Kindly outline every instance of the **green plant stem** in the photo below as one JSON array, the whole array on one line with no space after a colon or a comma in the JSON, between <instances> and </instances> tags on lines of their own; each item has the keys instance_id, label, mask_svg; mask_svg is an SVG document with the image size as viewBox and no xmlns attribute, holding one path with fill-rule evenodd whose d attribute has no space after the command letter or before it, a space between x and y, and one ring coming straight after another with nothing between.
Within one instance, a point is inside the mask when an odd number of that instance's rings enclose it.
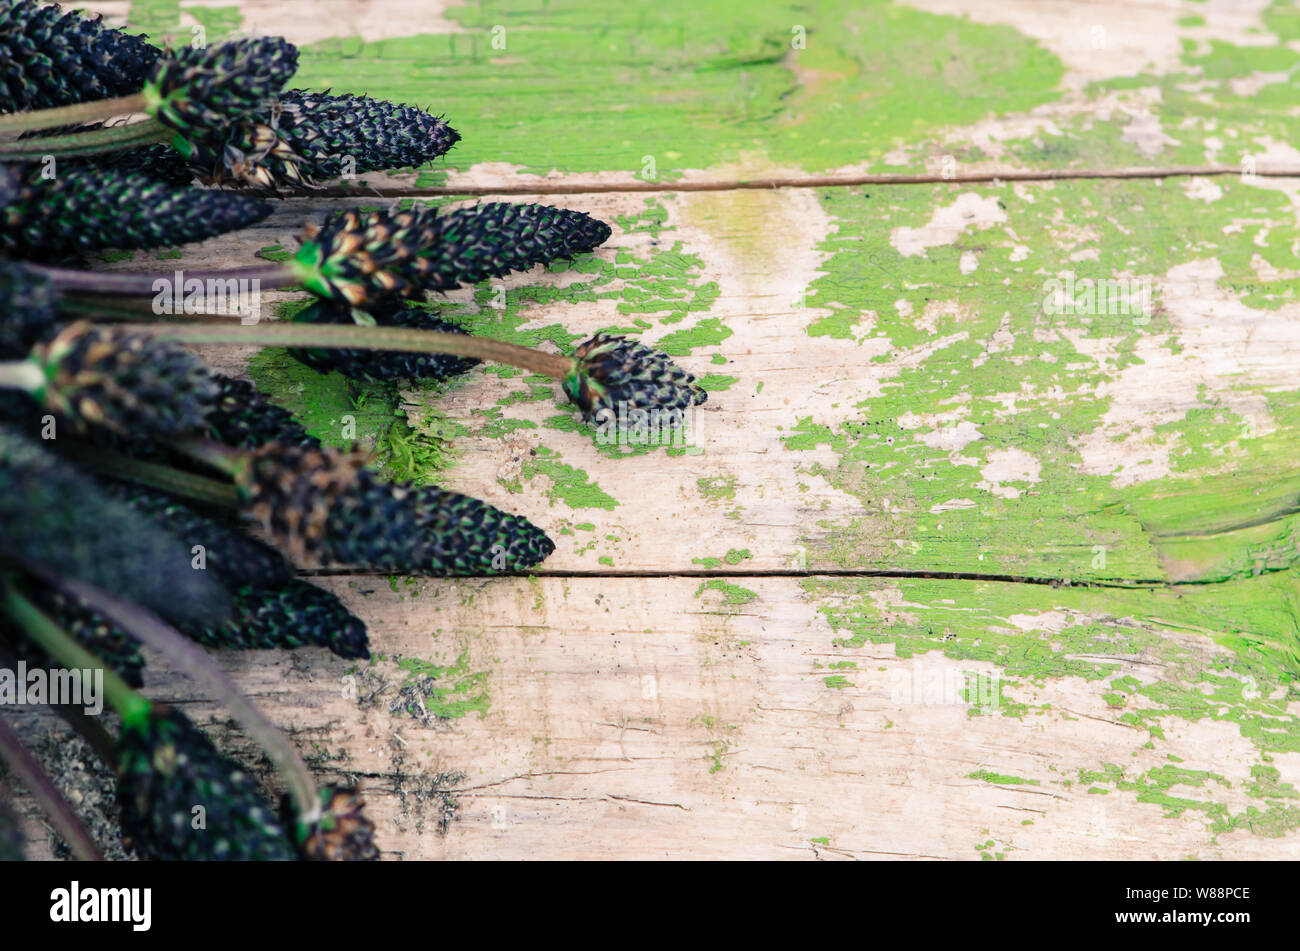
<instances>
[{"instance_id":1,"label":"green plant stem","mask_svg":"<svg viewBox=\"0 0 1300 951\"><path fill-rule=\"evenodd\" d=\"M202 649L143 608L80 581L68 578L47 578L57 587L120 626L147 646L157 651L213 694L230 712L259 744L285 780L300 823L314 822L318 818L321 807L315 782L293 743L242 694L232 680L211 662Z\"/></svg>"},{"instance_id":2,"label":"green plant stem","mask_svg":"<svg viewBox=\"0 0 1300 951\"><path fill-rule=\"evenodd\" d=\"M114 767L114 741L112 737L96 719L87 714L80 708L67 704L49 704L69 726L76 730L91 747L104 764L110 769ZM6 645L0 642L0 665L13 669L20 658Z\"/></svg>"},{"instance_id":3,"label":"green plant stem","mask_svg":"<svg viewBox=\"0 0 1300 951\"><path fill-rule=\"evenodd\" d=\"M123 479L197 501L228 507L238 506L239 490L231 483L162 465L141 460L112 451L78 443L75 450L75 460L79 465L109 477ZM237 467L230 459L223 459L216 467L233 475ZM231 451L237 458L239 453Z\"/></svg>"},{"instance_id":4,"label":"green plant stem","mask_svg":"<svg viewBox=\"0 0 1300 951\"><path fill-rule=\"evenodd\" d=\"M462 334L394 327L277 322L253 325L239 325L211 320L221 315L202 315L210 319L201 323L160 322L119 325L121 332L149 334L156 338L194 345L262 346L378 350L446 354L505 364L562 380L574 369L574 359L494 339ZM45 379L39 368L28 361L0 362L0 387L18 388L32 393L44 385Z\"/></svg>"},{"instance_id":5,"label":"green plant stem","mask_svg":"<svg viewBox=\"0 0 1300 951\"><path fill-rule=\"evenodd\" d=\"M0 362L0 388L11 389L19 389L29 393L37 392L46 382L40 367L28 360L13 361Z\"/></svg>"},{"instance_id":6,"label":"green plant stem","mask_svg":"<svg viewBox=\"0 0 1300 951\"><path fill-rule=\"evenodd\" d=\"M92 130L73 134L26 139L0 144L0 158L8 160L34 159L49 155L60 157L76 157L135 148L147 144L172 141L174 133L156 120L148 119L141 122Z\"/></svg>"},{"instance_id":7,"label":"green plant stem","mask_svg":"<svg viewBox=\"0 0 1300 951\"><path fill-rule=\"evenodd\" d=\"M348 349L364 349L447 354L506 364L562 380L574 368L572 359L486 337L393 327L282 322L233 326L222 319L238 315L194 314L192 324L170 321L123 328L189 344L246 345ZM61 291L95 296L84 308L66 300L63 307L72 313L89 309L116 320L128 317L133 310L103 301L98 295L124 295L153 293L153 282L161 278L138 274L111 274L34 266L34 270L48 277ZM187 272L186 280L250 278L275 286L285 277L288 284L296 281L280 264L221 272ZM134 314L149 319L162 315Z\"/></svg>"},{"instance_id":8,"label":"green plant stem","mask_svg":"<svg viewBox=\"0 0 1300 951\"><path fill-rule=\"evenodd\" d=\"M71 318L88 317L104 321L177 321L231 323L242 323L243 317L238 314L204 313L190 314L155 314L149 301L137 298L124 300L112 297L69 295L61 298L57 303L60 312Z\"/></svg>"},{"instance_id":9,"label":"green plant stem","mask_svg":"<svg viewBox=\"0 0 1300 951\"><path fill-rule=\"evenodd\" d=\"M188 344L251 345L310 348L362 349L447 354L506 364L562 380L572 371L575 362L570 358L489 338L443 332L392 327L275 322L264 324L240 326L210 324L198 325L156 324L124 325L124 330L151 334L159 338Z\"/></svg>"},{"instance_id":10,"label":"green plant stem","mask_svg":"<svg viewBox=\"0 0 1300 951\"><path fill-rule=\"evenodd\" d=\"M64 293L121 296L152 296L158 293L155 284L159 281L172 282L173 274L117 272L100 272L29 264L24 264L28 269L49 279L56 290ZM260 289L271 289L299 283L299 277L284 264L267 264L216 271L185 271L185 280L196 279L201 281L239 279L258 281Z\"/></svg>"},{"instance_id":11,"label":"green plant stem","mask_svg":"<svg viewBox=\"0 0 1300 951\"><path fill-rule=\"evenodd\" d=\"M120 97L81 103L60 107L17 113L0 117L0 133L21 132L104 121L120 115L145 112L146 100L142 93Z\"/></svg>"},{"instance_id":12,"label":"green plant stem","mask_svg":"<svg viewBox=\"0 0 1300 951\"><path fill-rule=\"evenodd\" d=\"M148 713L149 702L129 687L124 680L59 627L55 622L20 593L10 577L3 580L3 610L19 625L29 638L40 646L59 663L70 669L99 669L103 674L105 697L124 720L129 720Z\"/></svg>"},{"instance_id":13,"label":"green plant stem","mask_svg":"<svg viewBox=\"0 0 1300 951\"><path fill-rule=\"evenodd\" d=\"M170 443L172 448L200 462L226 474L233 478L237 478L242 470L246 453L240 450L230 448L218 443L193 440Z\"/></svg>"},{"instance_id":14,"label":"green plant stem","mask_svg":"<svg viewBox=\"0 0 1300 951\"><path fill-rule=\"evenodd\" d=\"M24 787L28 789L41 807L52 827L69 847L79 861L103 861L103 855L67 801L33 755L23 745L15 732L4 719L0 717L0 756Z\"/></svg>"}]
</instances>

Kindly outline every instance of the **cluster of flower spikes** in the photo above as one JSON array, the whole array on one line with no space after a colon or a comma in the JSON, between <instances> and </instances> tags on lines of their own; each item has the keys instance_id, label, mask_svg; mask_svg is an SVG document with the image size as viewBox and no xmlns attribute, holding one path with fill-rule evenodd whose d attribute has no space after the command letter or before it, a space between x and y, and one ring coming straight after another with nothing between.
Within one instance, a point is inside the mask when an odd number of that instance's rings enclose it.
<instances>
[{"instance_id":1,"label":"cluster of flower spikes","mask_svg":"<svg viewBox=\"0 0 1300 951\"><path fill-rule=\"evenodd\" d=\"M29 0L9 0L0 11L0 112L9 113L56 107L127 95L140 91L143 78L155 68L161 53L142 38L105 27L99 18L89 19L75 12L64 12L56 5L48 5Z\"/></svg>"}]
</instances>

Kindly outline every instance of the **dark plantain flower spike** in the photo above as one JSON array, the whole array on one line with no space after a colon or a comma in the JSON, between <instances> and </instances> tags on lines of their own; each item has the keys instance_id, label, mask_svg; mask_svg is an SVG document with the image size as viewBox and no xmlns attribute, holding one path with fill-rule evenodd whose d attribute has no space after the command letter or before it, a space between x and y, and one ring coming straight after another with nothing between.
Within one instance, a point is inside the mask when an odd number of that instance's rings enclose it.
<instances>
[{"instance_id":1,"label":"dark plantain flower spike","mask_svg":"<svg viewBox=\"0 0 1300 951\"><path fill-rule=\"evenodd\" d=\"M222 183L230 179L236 182L273 190L283 187L310 188L313 184L311 164L295 151L291 141L285 138L274 124L246 121L238 126L224 144L220 161L211 161L213 182Z\"/></svg>"},{"instance_id":2,"label":"dark plantain flower spike","mask_svg":"<svg viewBox=\"0 0 1300 951\"><path fill-rule=\"evenodd\" d=\"M364 453L346 453L325 447L314 450L293 449L272 443L250 452L238 481L246 497L247 510L294 561L315 561L326 564L350 561L354 546L368 546L364 532L391 516L398 531L409 535L414 525L413 517L402 518L403 506L364 465ZM391 559L370 545L358 564L373 564L373 556L386 563Z\"/></svg>"},{"instance_id":3,"label":"dark plantain flower spike","mask_svg":"<svg viewBox=\"0 0 1300 951\"><path fill-rule=\"evenodd\" d=\"M245 586L232 589L232 616L219 628L181 628L191 638L210 647L241 649L270 649L323 646L344 659L366 659L370 657L366 628L363 622L349 611L333 593L296 578L278 586Z\"/></svg>"},{"instance_id":4,"label":"dark plantain flower spike","mask_svg":"<svg viewBox=\"0 0 1300 951\"><path fill-rule=\"evenodd\" d=\"M432 264L433 282L424 284L430 290L448 290L462 284L473 284L490 277L496 277L591 251L608 240L612 232L607 224L585 213L544 205L495 202L458 210L440 217L437 242L419 253Z\"/></svg>"},{"instance_id":5,"label":"dark plantain flower spike","mask_svg":"<svg viewBox=\"0 0 1300 951\"><path fill-rule=\"evenodd\" d=\"M212 135L186 143L179 148L187 154L189 164L198 171L205 182L218 185L243 185L275 191L283 187L300 188L313 188L310 163L295 152L279 125L277 104L271 104L267 121L260 119L243 119L229 126L219 135Z\"/></svg>"},{"instance_id":6,"label":"dark plantain flower spike","mask_svg":"<svg viewBox=\"0 0 1300 951\"><path fill-rule=\"evenodd\" d=\"M399 298L418 299L428 290L442 291L590 251L609 238L609 226L585 213L539 205L490 203L440 216L426 206L393 213L381 211L363 215L355 211L332 214L318 231L308 235L293 262L295 274L317 296L369 309Z\"/></svg>"},{"instance_id":7,"label":"dark plantain flower spike","mask_svg":"<svg viewBox=\"0 0 1300 951\"><path fill-rule=\"evenodd\" d=\"M459 134L439 118L414 108L367 97L292 90L253 117L233 124L224 139L213 137L194 143L188 160L210 181L220 184L240 184L269 189L312 187L316 181L423 164L447 152L459 139Z\"/></svg>"},{"instance_id":8,"label":"dark plantain flower spike","mask_svg":"<svg viewBox=\"0 0 1300 951\"><path fill-rule=\"evenodd\" d=\"M51 411L81 425L88 423L104 427L123 436L154 436L162 439L201 434L216 403L219 388L204 364L191 352L178 345L154 339L150 334L127 333L112 327L80 321L66 327L47 342L36 345L30 358L42 372L45 383L31 394Z\"/></svg>"},{"instance_id":9,"label":"dark plantain flower spike","mask_svg":"<svg viewBox=\"0 0 1300 951\"><path fill-rule=\"evenodd\" d=\"M234 379L218 374L213 374L220 388L215 412L208 419L210 431L216 440L232 447L243 449L257 449L269 443L275 443L309 449L318 449L322 445L317 438L309 434L292 414L274 403L247 381Z\"/></svg>"},{"instance_id":10,"label":"dark plantain flower spike","mask_svg":"<svg viewBox=\"0 0 1300 951\"><path fill-rule=\"evenodd\" d=\"M328 216L323 225L308 234L291 265L308 290L326 299L341 302L353 307L372 307L399 298L421 299L424 293L419 278L425 269L418 254L437 239L436 215L431 209L418 208L395 212L376 212L364 215L356 211L339 212Z\"/></svg>"},{"instance_id":11,"label":"dark plantain flower spike","mask_svg":"<svg viewBox=\"0 0 1300 951\"><path fill-rule=\"evenodd\" d=\"M0 164L0 207L6 207L18 198L22 187L24 167L20 164L10 163Z\"/></svg>"},{"instance_id":12,"label":"dark plantain flower spike","mask_svg":"<svg viewBox=\"0 0 1300 951\"><path fill-rule=\"evenodd\" d=\"M165 53L143 90L149 115L190 139L216 135L222 138L228 126L263 109L276 97L297 68L298 52L295 46L279 36L238 40L198 49L187 47Z\"/></svg>"},{"instance_id":13,"label":"dark plantain flower spike","mask_svg":"<svg viewBox=\"0 0 1300 951\"><path fill-rule=\"evenodd\" d=\"M229 606L224 591L213 576L191 569L191 551L153 524L141 520L137 512L103 492L92 478L44 449L39 440L28 438L11 427L0 426L0 545L0 557L33 570L44 569L126 597L173 621L220 625Z\"/></svg>"},{"instance_id":14,"label":"dark plantain flower spike","mask_svg":"<svg viewBox=\"0 0 1300 951\"><path fill-rule=\"evenodd\" d=\"M100 18L88 19L75 12L64 13L58 5L45 5L29 0L10 0L0 12L0 113L49 108L126 95L139 91L161 53L141 38L103 26Z\"/></svg>"},{"instance_id":15,"label":"dark plantain flower spike","mask_svg":"<svg viewBox=\"0 0 1300 951\"><path fill-rule=\"evenodd\" d=\"M47 589L31 592L32 601L58 623L109 668L118 673L130 687L140 687L143 683L142 672L146 664L138 642L114 623L93 610L59 592Z\"/></svg>"},{"instance_id":16,"label":"dark plantain flower spike","mask_svg":"<svg viewBox=\"0 0 1300 951\"><path fill-rule=\"evenodd\" d=\"M459 141L460 135L440 118L416 108L364 96L336 95L305 90L291 90L281 95L279 126L290 147L308 163L313 175L324 178L422 165L446 153Z\"/></svg>"},{"instance_id":17,"label":"dark plantain flower spike","mask_svg":"<svg viewBox=\"0 0 1300 951\"><path fill-rule=\"evenodd\" d=\"M103 171L109 170L121 173L135 173L179 187L190 185L194 182L195 172L180 154L166 144L156 143L135 148L99 153L87 156L67 157L59 159L59 168L86 168ZM97 130L105 127L103 123L91 123L70 126L58 134L71 134ZM49 129L21 134L18 139L53 134Z\"/></svg>"},{"instance_id":18,"label":"dark plantain flower spike","mask_svg":"<svg viewBox=\"0 0 1300 951\"><path fill-rule=\"evenodd\" d=\"M24 391L16 389L0 390L0 425L10 426L20 432L32 434L39 434L43 423L43 412Z\"/></svg>"},{"instance_id":19,"label":"dark plantain flower spike","mask_svg":"<svg viewBox=\"0 0 1300 951\"><path fill-rule=\"evenodd\" d=\"M136 173L177 186L185 186L194 183L195 172L180 154L169 145L157 143L143 146L82 156L68 156L59 159L59 168L85 168L97 170L113 170L125 173ZM27 138L74 134L105 129L105 123L95 122L61 127L57 130L47 129L24 132L18 136L19 141ZM8 205L14 196L3 197L1 204ZM20 181L14 175L15 189ZM10 168L17 169L22 165L15 165Z\"/></svg>"},{"instance_id":20,"label":"dark plantain flower spike","mask_svg":"<svg viewBox=\"0 0 1300 951\"><path fill-rule=\"evenodd\" d=\"M248 512L295 560L415 574L470 575L517 571L534 566L554 549L551 539L526 519L503 512L468 496L404 483L388 483L364 467L365 456L331 449L303 450L271 444L248 455L248 463L238 477Z\"/></svg>"},{"instance_id":21,"label":"dark plantain flower spike","mask_svg":"<svg viewBox=\"0 0 1300 951\"><path fill-rule=\"evenodd\" d=\"M564 391L581 410L585 421L593 425L599 425L638 411L663 413L670 422L674 419L684 423L684 411L691 406L705 402L708 394L694 382L695 377L675 364L664 354L630 339L599 333L578 346L574 354L574 369L563 382Z\"/></svg>"},{"instance_id":22,"label":"dark plantain flower spike","mask_svg":"<svg viewBox=\"0 0 1300 951\"><path fill-rule=\"evenodd\" d=\"M210 572L231 588L230 616L219 626L180 623L177 628L193 639L208 646L241 649L291 648L306 645L326 647L344 658L369 658L366 627L330 592L295 578L289 564L279 552L217 520L193 511L165 494L126 483L104 482L103 490L131 507L194 551L194 546L202 547L202 562L191 561L191 565ZM135 640L96 614L69 602L62 595L40 593L32 598L93 652L111 664L133 686L140 686L138 671L144 666Z\"/></svg>"},{"instance_id":23,"label":"dark plantain flower spike","mask_svg":"<svg viewBox=\"0 0 1300 951\"><path fill-rule=\"evenodd\" d=\"M351 379L372 382L382 382L398 380L442 380L461 373L478 364L478 360L446 354L325 348L313 349L294 349L288 351L291 356L320 373L338 372ZM458 325L433 316L419 308L397 306L380 308L371 312L377 325L466 334ZM296 322L319 324L353 324L354 320L350 309L327 301L318 301L294 316Z\"/></svg>"},{"instance_id":24,"label":"dark plantain flower spike","mask_svg":"<svg viewBox=\"0 0 1300 951\"><path fill-rule=\"evenodd\" d=\"M39 585L25 586L24 594L39 608L107 667L118 674L130 687L142 687L145 661L137 641L109 620L91 609L59 592ZM0 638L7 638L25 661L49 668L60 666L46 652L28 638L17 625L0 617Z\"/></svg>"},{"instance_id":25,"label":"dark plantain flower spike","mask_svg":"<svg viewBox=\"0 0 1300 951\"><path fill-rule=\"evenodd\" d=\"M259 791L256 781L241 765L223 755L179 710L155 704L147 714L124 721L117 747L118 796L122 809L123 843L147 858L158 860L295 860L294 844ZM204 824L194 828L195 807L203 808Z\"/></svg>"},{"instance_id":26,"label":"dark plantain flower spike","mask_svg":"<svg viewBox=\"0 0 1300 951\"><path fill-rule=\"evenodd\" d=\"M143 488L133 484L105 481L102 487L108 494L123 501L142 516L163 529L192 553L191 565L197 570L208 571L231 587L250 585L279 585L291 583L293 577L292 568L280 552L245 534L236 526L220 518L201 514L164 493Z\"/></svg>"},{"instance_id":27,"label":"dark plantain flower spike","mask_svg":"<svg viewBox=\"0 0 1300 951\"><path fill-rule=\"evenodd\" d=\"M364 800L354 788L342 787L324 787L319 791L322 810L320 817L299 834L302 857L310 861L378 861L380 856L374 841L374 824L363 815Z\"/></svg>"},{"instance_id":28,"label":"dark plantain flower spike","mask_svg":"<svg viewBox=\"0 0 1300 951\"><path fill-rule=\"evenodd\" d=\"M14 261L0 260L0 359L18 357L28 352L33 344L43 336L56 321L58 296L46 277Z\"/></svg>"},{"instance_id":29,"label":"dark plantain flower spike","mask_svg":"<svg viewBox=\"0 0 1300 951\"><path fill-rule=\"evenodd\" d=\"M310 162L315 174L330 177L422 165L446 153L459 141L461 135L441 119L417 108L362 96L333 95L302 90L291 90L280 98L281 109L287 117L285 134L293 148Z\"/></svg>"},{"instance_id":30,"label":"dark plantain flower spike","mask_svg":"<svg viewBox=\"0 0 1300 951\"><path fill-rule=\"evenodd\" d=\"M66 165L84 162L98 169L120 173L142 175L180 189L195 182L195 172L176 151L164 144L152 144L133 149L102 153L82 159L74 158L60 160Z\"/></svg>"},{"instance_id":31,"label":"dark plantain flower spike","mask_svg":"<svg viewBox=\"0 0 1300 951\"><path fill-rule=\"evenodd\" d=\"M76 166L62 170L55 179L41 179L37 168L29 169L18 197L0 211L0 243L12 253L26 257L75 254L111 249L128 250L170 247L202 240L251 225L267 217L273 206L253 196L200 188L177 187L139 172Z\"/></svg>"},{"instance_id":32,"label":"dark plantain flower spike","mask_svg":"<svg viewBox=\"0 0 1300 951\"><path fill-rule=\"evenodd\" d=\"M527 570L539 564L554 551L554 543L541 529L522 516L508 513L468 496L427 486L415 488L416 504L424 541L424 549L418 564L422 573L440 576L470 576Z\"/></svg>"}]
</instances>

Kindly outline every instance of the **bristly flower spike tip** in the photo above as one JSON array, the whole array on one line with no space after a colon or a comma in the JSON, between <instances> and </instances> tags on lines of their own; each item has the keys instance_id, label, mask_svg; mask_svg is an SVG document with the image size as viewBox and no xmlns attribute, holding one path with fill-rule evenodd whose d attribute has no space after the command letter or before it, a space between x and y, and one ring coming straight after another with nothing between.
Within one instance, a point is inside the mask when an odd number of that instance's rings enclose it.
<instances>
[{"instance_id":1,"label":"bristly flower spike tip","mask_svg":"<svg viewBox=\"0 0 1300 951\"><path fill-rule=\"evenodd\" d=\"M622 416L628 411L659 412L680 415L685 409L706 402L707 392L696 383L693 375L672 362L667 355L633 340L604 333L600 333L576 347L572 372L563 381L564 392L580 409L586 422L597 425Z\"/></svg>"}]
</instances>

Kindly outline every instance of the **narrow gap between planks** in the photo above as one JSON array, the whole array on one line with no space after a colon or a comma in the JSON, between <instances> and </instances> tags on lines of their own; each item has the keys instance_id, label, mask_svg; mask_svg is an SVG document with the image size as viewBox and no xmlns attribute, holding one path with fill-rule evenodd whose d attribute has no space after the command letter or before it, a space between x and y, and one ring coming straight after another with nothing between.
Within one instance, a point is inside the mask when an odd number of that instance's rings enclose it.
<instances>
[{"instance_id":1,"label":"narrow gap between planks","mask_svg":"<svg viewBox=\"0 0 1300 951\"><path fill-rule=\"evenodd\" d=\"M604 572L571 570L544 570L533 572L505 572L489 575L438 577L429 580L480 581L508 578L627 580L687 578L712 579L750 579L765 578L800 579L823 577L873 579L951 580L1080 588L1123 589L1187 588L1230 582L1232 578L1174 581L1155 578L1141 579L1084 580L999 574L913 570L889 570L822 569L802 571L752 569L731 571L700 569L648 569L641 571ZM333 569L297 569L295 573L304 578L328 578L332 577L384 579L403 575L398 572L337 568Z\"/></svg>"},{"instance_id":2,"label":"narrow gap between planks","mask_svg":"<svg viewBox=\"0 0 1300 951\"><path fill-rule=\"evenodd\" d=\"M784 188L818 188L873 185L965 184L1012 182L1041 182L1096 179L1141 180L1179 177L1241 175L1245 178L1300 178L1300 168L1259 169L1247 172L1238 166L1211 165L1155 168L1029 170L1006 170L948 175L938 174L867 174L851 176L814 176L741 180L653 182L637 180L613 183L550 182L542 181L535 184L504 184L490 185L320 188L305 195L287 197L338 198L392 198L482 195L549 195L558 194L703 192L741 190L768 190Z\"/></svg>"}]
</instances>

